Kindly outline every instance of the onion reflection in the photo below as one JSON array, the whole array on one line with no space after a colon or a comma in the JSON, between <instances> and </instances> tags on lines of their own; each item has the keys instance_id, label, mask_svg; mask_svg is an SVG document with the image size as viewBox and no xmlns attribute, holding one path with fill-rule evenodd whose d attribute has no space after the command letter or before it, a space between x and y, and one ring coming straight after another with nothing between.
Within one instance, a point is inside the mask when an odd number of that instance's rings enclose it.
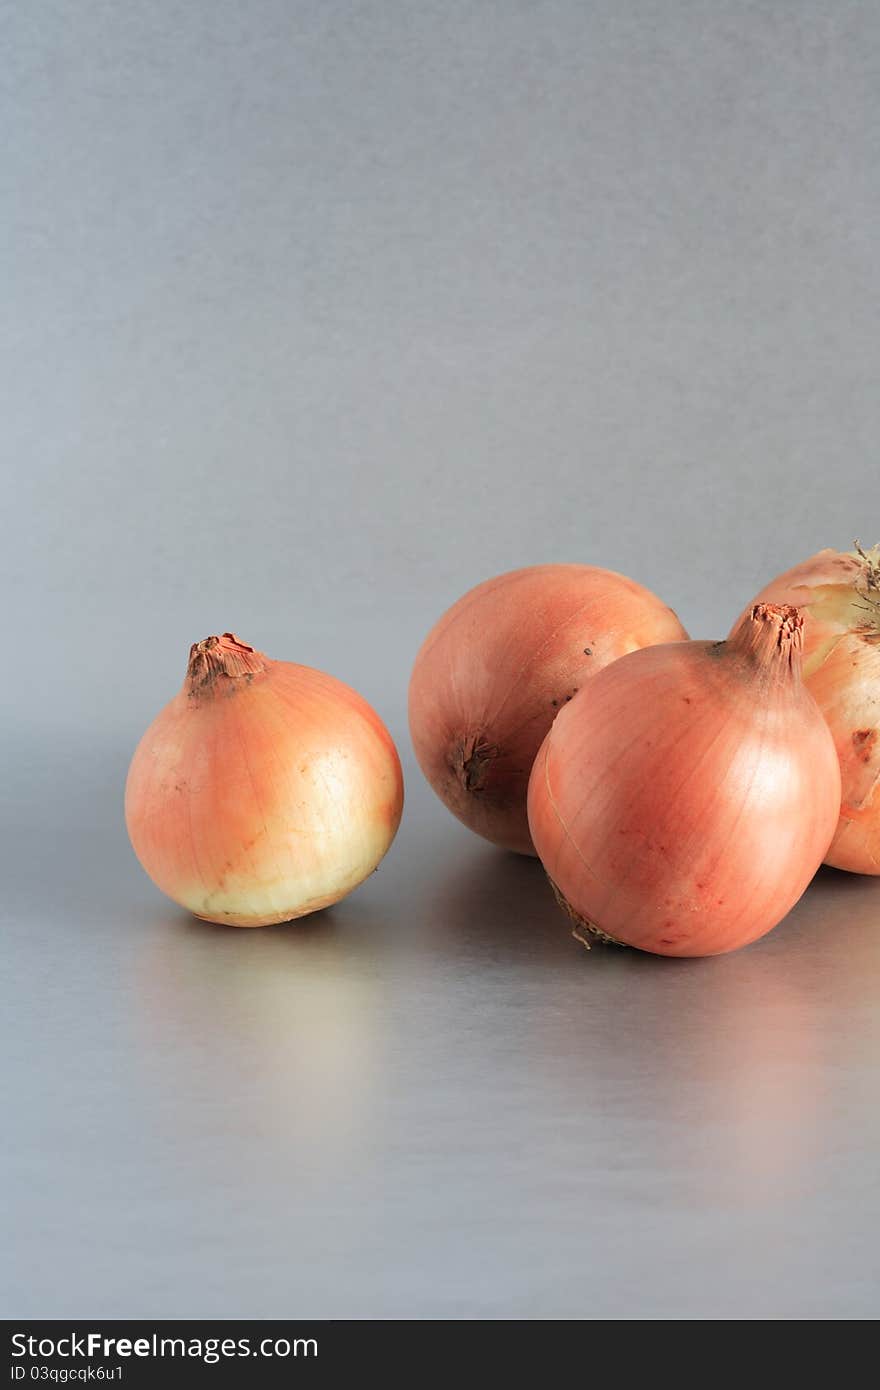
<instances>
[{"instance_id":1,"label":"onion reflection","mask_svg":"<svg viewBox=\"0 0 880 1390\"><path fill-rule=\"evenodd\" d=\"M662 1179L665 1200L674 1195L685 1206L774 1202L811 1193L835 1150L835 1136L847 1119L841 1105L872 1106L878 1041L875 984L880 958L880 896L873 881L850 882L844 904L839 876L821 875L784 925L757 945L723 958L673 962L601 945L570 966L578 980L561 980L556 1008L537 1021L536 1062L570 1089L570 1103L588 1108L598 1128L630 1135L616 1156L621 1181L636 1180L640 1187ZM844 1102L839 1089L844 1075L850 1094Z\"/></svg>"},{"instance_id":2,"label":"onion reflection","mask_svg":"<svg viewBox=\"0 0 880 1390\"><path fill-rule=\"evenodd\" d=\"M175 915L164 928L154 928L142 955L136 993L144 1062L163 1098L158 1111L175 1132L214 1129L218 1135L265 1137L295 1146L298 1160L342 1165L350 1161L352 1147L367 1141L377 1066L377 983L327 912L293 925L248 931L220 928ZM185 1087L169 1086L169 1077L185 1076Z\"/></svg>"}]
</instances>

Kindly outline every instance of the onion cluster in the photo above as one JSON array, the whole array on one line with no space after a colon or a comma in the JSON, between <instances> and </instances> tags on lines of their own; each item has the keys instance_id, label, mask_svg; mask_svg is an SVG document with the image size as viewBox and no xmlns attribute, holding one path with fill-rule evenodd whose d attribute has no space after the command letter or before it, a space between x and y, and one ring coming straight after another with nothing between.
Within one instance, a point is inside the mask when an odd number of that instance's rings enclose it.
<instances>
[{"instance_id":1,"label":"onion cluster","mask_svg":"<svg viewBox=\"0 0 880 1390\"><path fill-rule=\"evenodd\" d=\"M409 687L409 721L416 758L439 799L470 829L501 847L540 858L560 905L585 945L598 938L666 956L703 956L732 951L764 935L789 912L822 862L851 871L880 875L880 548L846 553L825 550L770 582L745 609L724 642L692 641L673 611L650 591L620 574L582 564L555 564L516 570L479 584L452 606L431 630L418 653ZM266 657L228 632L193 645L184 686L146 731L132 759L126 790L126 819L133 846L146 871L167 895L199 917L239 927L287 921L339 901L374 871L395 837L403 807L403 782L397 750L380 717L353 689L323 672Z\"/></svg>"},{"instance_id":2,"label":"onion cluster","mask_svg":"<svg viewBox=\"0 0 880 1390\"><path fill-rule=\"evenodd\" d=\"M745 610L725 642L691 642L672 611L648 591L621 576L583 566L548 566L505 574L470 591L439 620L417 656L410 687L410 725L417 759L435 792L464 824L501 846L539 855L560 904L585 944L598 937L667 956L710 955L738 948L768 932L796 902L822 862L867 873L880 873L880 551L857 550L846 556L828 550L769 584Z\"/></svg>"}]
</instances>

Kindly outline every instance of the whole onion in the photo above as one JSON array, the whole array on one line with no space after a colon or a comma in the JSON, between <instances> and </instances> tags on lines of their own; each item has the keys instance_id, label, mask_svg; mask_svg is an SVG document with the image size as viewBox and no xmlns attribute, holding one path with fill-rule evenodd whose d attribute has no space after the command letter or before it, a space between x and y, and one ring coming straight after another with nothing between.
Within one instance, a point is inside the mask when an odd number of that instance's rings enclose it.
<instances>
[{"instance_id":1,"label":"whole onion","mask_svg":"<svg viewBox=\"0 0 880 1390\"><path fill-rule=\"evenodd\" d=\"M618 573L583 564L557 564L518 569L481 583L454 604L429 633L417 656L409 690L409 720L414 749L424 775L447 808L477 834L503 847L533 855L526 809L527 784L535 755L559 710L598 672L627 653L657 643L686 639L687 634L673 611L647 589Z\"/></svg>"},{"instance_id":2,"label":"whole onion","mask_svg":"<svg viewBox=\"0 0 880 1390\"><path fill-rule=\"evenodd\" d=\"M374 870L394 839L402 812L403 786L399 758L388 731L368 703L342 682L314 669L269 659L228 632L193 645L183 688L149 726L134 755L127 779L125 809L131 843L146 872L170 898L206 920L240 926L258 926L288 920L330 905L346 895Z\"/></svg>"},{"instance_id":3,"label":"whole onion","mask_svg":"<svg viewBox=\"0 0 880 1390\"><path fill-rule=\"evenodd\" d=\"M825 861L841 870L880 875L880 546L868 552L858 547L849 554L826 549L776 578L761 591L757 600L797 604L804 614L804 680L830 727L841 764L842 796L838 826Z\"/></svg>"},{"instance_id":4,"label":"whole onion","mask_svg":"<svg viewBox=\"0 0 880 1390\"><path fill-rule=\"evenodd\" d=\"M690 642L653 647L626 656L596 676L558 716L536 759L529 786L529 821L537 851L564 905L585 930L664 956L701 956L731 951L766 934L800 897L824 857L838 817L840 774L831 734L800 677L802 620L794 607L757 604L724 643Z\"/></svg>"}]
</instances>

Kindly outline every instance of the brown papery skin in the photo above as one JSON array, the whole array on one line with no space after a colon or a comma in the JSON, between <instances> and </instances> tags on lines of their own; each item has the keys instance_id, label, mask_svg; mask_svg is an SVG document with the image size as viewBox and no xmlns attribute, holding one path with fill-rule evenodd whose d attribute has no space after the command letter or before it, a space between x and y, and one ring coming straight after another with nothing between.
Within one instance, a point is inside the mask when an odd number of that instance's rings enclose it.
<instances>
[{"instance_id":1,"label":"brown papery skin","mask_svg":"<svg viewBox=\"0 0 880 1390\"><path fill-rule=\"evenodd\" d=\"M447 611L428 635L416 659L409 690L409 722L414 749L424 775L447 808L474 832L503 848L534 855L526 810L528 779L536 753L557 714L596 673L625 654L654 643L685 640L688 636L674 612L646 588L617 573L586 564L556 564L530 567L506 573L476 586Z\"/></svg>"},{"instance_id":2,"label":"brown papery skin","mask_svg":"<svg viewBox=\"0 0 880 1390\"><path fill-rule=\"evenodd\" d=\"M804 678L832 732L841 766L842 794L839 823L825 862L851 872L880 875L880 555L877 551L846 554L827 548L773 580L758 596L758 600L799 604L804 615Z\"/></svg>"},{"instance_id":3,"label":"brown papery skin","mask_svg":"<svg viewBox=\"0 0 880 1390\"><path fill-rule=\"evenodd\" d=\"M238 926L261 926L297 918L340 900L373 871L392 842L402 814L403 784L399 758L387 729L369 704L343 682L312 668L271 660L228 633L194 644L183 689L152 722L133 756L126 788L126 822L134 850L147 873L170 898L206 920Z\"/></svg>"},{"instance_id":4,"label":"brown papery skin","mask_svg":"<svg viewBox=\"0 0 880 1390\"><path fill-rule=\"evenodd\" d=\"M668 956L706 956L732 951L762 936L780 921L801 895L823 859L837 819L841 775L829 729L799 676L801 619L794 608L758 605L726 643L691 642L650 648L627 656L601 673L560 713L536 760L529 786L529 818L535 845L550 878L583 926L645 951Z\"/></svg>"}]
</instances>

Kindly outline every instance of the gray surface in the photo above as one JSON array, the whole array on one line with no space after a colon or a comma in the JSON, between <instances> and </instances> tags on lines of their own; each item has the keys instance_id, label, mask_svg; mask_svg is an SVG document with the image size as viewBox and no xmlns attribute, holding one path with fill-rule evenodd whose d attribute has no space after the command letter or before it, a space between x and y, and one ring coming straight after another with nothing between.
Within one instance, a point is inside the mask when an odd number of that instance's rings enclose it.
<instances>
[{"instance_id":1,"label":"gray surface","mask_svg":"<svg viewBox=\"0 0 880 1390\"><path fill-rule=\"evenodd\" d=\"M295 927L236 934L196 924L163 903L131 858L121 824L121 785L133 743L179 682L189 642L229 626L270 653L331 669L376 703L407 754L403 696L411 657L430 622L471 583L509 566L580 558L618 568L657 588L698 635L718 635L761 582L821 545L875 540L880 397L877 392L880 14L872 4L560 3L64 3L2 4L0 248L5 275L0 382L7 525L4 537L3 834L5 1165L4 1313L19 1315L864 1316L877 1313L880 883L823 874L785 926L749 951L718 961L670 964L570 944L536 868L473 842L428 795L407 757L409 801L401 833L381 872L338 909Z\"/></svg>"}]
</instances>

